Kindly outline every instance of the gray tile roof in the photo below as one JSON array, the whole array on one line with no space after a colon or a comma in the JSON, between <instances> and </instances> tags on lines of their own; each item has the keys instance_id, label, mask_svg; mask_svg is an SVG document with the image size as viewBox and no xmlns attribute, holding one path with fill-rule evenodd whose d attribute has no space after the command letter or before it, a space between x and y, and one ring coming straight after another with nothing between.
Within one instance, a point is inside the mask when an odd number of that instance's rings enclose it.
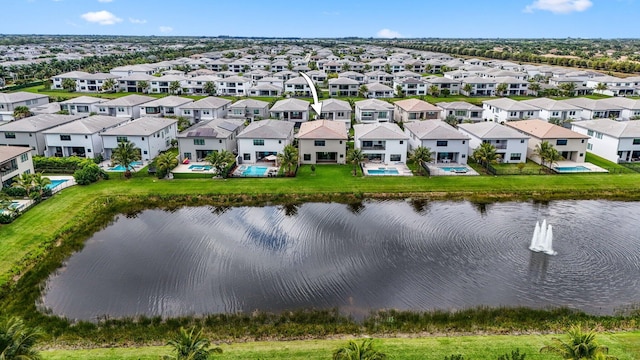
<instances>
[{"instance_id":1,"label":"gray tile roof","mask_svg":"<svg viewBox=\"0 0 640 360\"><path fill-rule=\"evenodd\" d=\"M0 126L0 131L5 132L38 132L82 118L84 115L71 115L49 114L40 114L10 122Z\"/></svg>"},{"instance_id":2,"label":"gray tile roof","mask_svg":"<svg viewBox=\"0 0 640 360\"><path fill-rule=\"evenodd\" d=\"M80 96L78 97L72 98L61 102L61 104L93 104L107 101L106 99L88 96Z\"/></svg>"},{"instance_id":3,"label":"gray tile roof","mask_svg":"<svg viewBox=\"0 0 640 360\"><path fill-rule=\"evenodd\" d=\"M363 140L371 139L372 140L394 139L403 140L408 139L408 137L399 127L399 126L393 123L374 123L370 124L357 124L353 126L354 130L357 135L356 138Z\"/></svg>"},{"instance_id":4,"label":"gray tile roof","mask_svg":"<svg viewBox=\"0 0 640 360\"><path fill-rule=\"evenodd\" d=\"M599 100L595 100L581 97L582 98L572 98L559 101L563 102L580 107L581 108L589 110L622 110L623 107L612 103Z\"/></svg>"},{"instance_id":5,"label":"gray tile roof","mask_svg":"<svg viewBox=\"0 0 640 360\"><path fill-rule=\"evenodd\" d=\"M577 106L568 103L555 100L542 97L544 98L538 98L527 100L522 101L522 102L536 107L545 110L554 111L552 110L560 111L581 110L581 108Z\"/></svg>"},{"instance_id":6,"label":"gray tile roof","mask_svg":"<svg viewBox=\"0 0 640 360\"><path fill-rule=\"evenodd\" d=\"M261 108L268 107L269 103L264 101L251 99L242 99L230 105L229 108Z\"/></svg>"},{"instance_id":7,"label":"gray tile roof","mask_svg":"<svg viewBox=\"0 0 640 360\"><path fill-rule=\"evenodd\" d=\"M140 105L141 104L156 100L156 98L148 96L134 94L132 95L128 95L123 97L108 101L102 104L103 105L109 107L124 106L124 107Z\"/></svg>"},{"instance_id":8,"label":"gray tile roof","mask_svg":"<svg viewBox=\"0 0 640 360\"><path fill-rule=\"evenodd\" d=\"M480 107L470 103L462 101L456 101L452 102L439 102L434 105L436 105L441 108L447 110L469 110L480 111L484 110Z\"/></svg>"},{"instance_id":9,"label":"gray tile roof","mask_svg":"<svg viewBox=\"0 0 640 360\"><path fill-rule=\"evenodd\" d=\"M217 97L209 96L185 105L181 108L186 109L217 109L229 104L231 104L231 101L227 99Z\"/></svg>"},{"instance_id":10,"label":"gray tile roof","mask_svg":"<svg viewBox=\"0 0 640 360\"><path fill-rule=\"evenodd\" d=\"M146 103L144 107L156 107L160 106L165 107L175 107L189 103L194 101L192 99L175 96L168 96Z\"/></svg>"},{"instance_id":11,"label":"gray tile roof","mask_svg":"<svg viewBox=\"0 0 640 360\"><path fill-rule=\"evenodd\" d=\"M152 117L143 117L117 127L108 130L103 133L103 136L122 136L120 135L129 136L148 136L153 134L174 123L178 123L176 119Z\"/></svg>"},{"instance_id":12,"label":"gray tile roof","mask_svg":"<svg viewBox=\"0 0 640 360\"><path fill-rule=\"evenodd\" d=\"M512 99L508 98L498 98L500 99L488 100L483 101L483 104L491 105L491 106L507 111L532 111L539 110L539 108L520 101L516 101Z\"/></svg>"},{"instance_id":13,"label":"gray tile roof","mask_svg":"<svg viewBox=\"0 0 640 360\"><path fill-rule=\"evenodd\" d=\"M103 130L111 128L127 122L130 120L111 116L99 115L94 115L51 128L43 132L46 134L88 134L86 135L97 133Z\"/></svg>"},{"instance_id":14,"label":"gray tile roof","mask_svg":"<svg viewBox=\"0 0 640 360\"><path fill-rule=\"evenodd\" d=\"M323 112L326 111L351 111L351 108L350 104L346 101L338 99L329 99L322 101L322 108Z\"/></svg>"},{"instance_id":15,"label":"gray tile roof","mask_svg":"<svg viewBox=\"0 0 640 360\"><path fill-rule=\"evenodd\" d=\"M213 120L201 122L190 128L178 134L178 138L209 138L226 139L235 131L243 127L244 125L244 120L232 119L213 119Z\"/></svg>"},{"instance_id":16,"label":"gray tile roof","mask_svg":"<svg viewBox=\"0 0 640 360\"><path fill-rule=\"evenodd\" d=\"M374 99L366 99L368 100L363 100L355 102L355 106L361 110L386 111L394 110L394 105L382 100Z\"/></svg>"},{"instance_id":17,"label":"gray tile roof","mask_svg":"<svg viewBox=\"0 0 640 360\"><path fill-rule=\"evenodd\" d=\"M310 103L308 101L297 99L292 98L290 99L280 100L276 102L270 111L274 112L285 111L300 111L304 112L309 110Z\"/></svg>"},{"instance_id":18,"label":"gray tile roof","mask_svg":"<svg viewBox=\"0 0 640 360\"><path fill-rule=\"evenodd\" d=\"M28 100L38 99L42 98L46 98L49 96L45 95L35 94L27 92L17 92L13 93L0 93L0 103L4 103L7 104L21 102Z\"/></svg>"},{"instance_id":19,"label":"gray tile roof","mask_svg":"<svg viewBox=\"0 0 640 360\"><path fill-rule=\"evenodd\" d=\"M408 131L412 133L417 137L422 140L448 139L449 140L464 140L469 139L469 137L457 131L456 129L444 122L439 120L424 120L426 121L421 121L405 123L404 127Z\"/></svg>"},{"instance_id":20,"label":"gray tile roof","mask_svg":"<svg viewBox=\"0 0 640 360\"><path fill-rule=\"evenodd\" d=\"M523 134L516 130L494 122L480 122L471 124L467 123L459 124L458 128L481 139L491 140L492 139L529 139L529 136Z\"/></svg>"},{"instance_id":21,"label":"gray tile roof","mask_svg":"<svg viewBox=\"0 0 640 360\"><path fill-rule=\"evenodd\" d=\"M293 122L278 120L269 120L254 121L241 132L236 138L253 139L285 139L290 135L293 130L294 126Z\"/></svg>"},{"instance_id":22,"label":"gray tile roof","mask_svg":"<svg viewBox=\"0 0 640 360\"><path fill-rule=\"evenodd\" d=\"M607 119L598 119L596 120L591 120L572 122L572 127L579 127L603 133L616 138L640 138L640 121L618 121Z\"/></svg>"}]
</instances>

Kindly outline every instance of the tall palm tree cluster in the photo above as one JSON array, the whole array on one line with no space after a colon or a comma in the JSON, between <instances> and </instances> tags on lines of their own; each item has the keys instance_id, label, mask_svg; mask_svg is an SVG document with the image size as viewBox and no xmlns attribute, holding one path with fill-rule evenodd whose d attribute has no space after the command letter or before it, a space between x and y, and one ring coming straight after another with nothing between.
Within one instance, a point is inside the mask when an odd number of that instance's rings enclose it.
<instances>
[{"instance_id":1,"label":"tall palm tree cluster","mask_svg":"<svg viewBox=\"0 0 640 360\"><path fill-rule=\"evenodd\" d=\"M296 147L292 145L288 145L284 147L283 152L278 154L277 157L278 162L281 166L285 168L285 172L287 176L295 176L295 172L298 164L298 151Z\"/></svg>"},{"instance_id":2,"label":"tall palm tree cluster","mask_svg":"<svg viewBox=\"0 0 640 360\"><path fill-rule=\"evenodd\" d=\"M215 151L206 156L205 161L209 162L213 167L217 176L224 178L228 176L227 170L231 164L235 164L235 158L234 154L226 150L220 151Z\"/></svg>"},{"instance_id":3,"label":"tall palm tree cluster","mask_svg":"<svg viewBox=\"0 0 640 360\"><path fill-rule=\"evenodd\" d=\"M490 164L495 163L500 156L496 153L496 148L492 144L487 142L488 143L483 143L472 152L472 157L475 161L483 166L483 167L488 168Z\"/></svg>"},{"instance_id":4,"label":"tall palm tree cluster","mask_svg":"<svg viewBox=\"0 0 640 360\"><path fill-rule=\"evenodd\" d=\"M44 177L42 173L37 173L33 174L27 173L23 173L16 177L12 185L14 187L20 188L24 189L27 196L34 198L37 200L41 199L44 195L47 189L47 185L51 184L51 179Z\"/></svg>"},{"instance_id":5,"label":"tall palm tree cluster","mask_svg":"<svg viewBox=\"0 0 640 360\"><path fill-rule=\"evenodd\" d=\"M116 165L121 165L125 169L124 174L125 178L129 179L132 175L131 171L132 169L132 163L140 159L140 154L139 149L136 149L134 143L127 141L123 142L119 142L117 148L113 152L111 158L112 162Z\"/></svg>"},{"instance_id":6,"label":"tall palm tree cluster","mask_svg":"<svg viewBox=\"0 0 640 360\"><path fill-rule=\"evenodd\" d=\"M548 141L543 141L536 145L534 150L534 154L539 157L541 161L541 165L545 166L546 163L548 167L552 167L554 163L563 159L558 150L553 147Z\"/></svg>"}]
</instances>

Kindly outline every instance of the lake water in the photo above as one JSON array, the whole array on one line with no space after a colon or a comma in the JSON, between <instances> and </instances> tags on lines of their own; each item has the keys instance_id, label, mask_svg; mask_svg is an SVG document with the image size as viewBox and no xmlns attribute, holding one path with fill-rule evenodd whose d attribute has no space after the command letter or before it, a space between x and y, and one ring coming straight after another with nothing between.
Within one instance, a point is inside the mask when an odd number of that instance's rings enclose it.
<instances>
[{"instance_id":1,"label":"lake water","mask_svg":"<svg viewBox=\"0 0 640 360\"><path fill-rule=\"evenodd\" d=\"M367 315L371 309L393 308L405 310L457 309L479 306L523 306L539 308L564 306L598 314L608 314L640 304L640 202L556 201L544 205L524 202L497 203L483 206L465 202L370 201L359 204L311 203L293 207L184 208L171 212L147 210L130 219L120 215L112 224L89 239L82 251L71 256L62 268L48 279L41 305L56 314L74 319L94 320L101 316L119 317L141 315L169 317L194 314L289 310L303 308L337 308L358 318ZM555 256L531 252L528 248L536 221L546 219L553 225Z\"/></svg>"}]
</instances>

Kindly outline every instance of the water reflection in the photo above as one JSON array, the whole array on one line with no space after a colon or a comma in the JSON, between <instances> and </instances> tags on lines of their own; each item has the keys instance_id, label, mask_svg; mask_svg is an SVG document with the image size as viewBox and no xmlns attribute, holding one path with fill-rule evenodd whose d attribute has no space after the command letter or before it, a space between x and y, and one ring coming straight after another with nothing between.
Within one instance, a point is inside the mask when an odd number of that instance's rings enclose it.
<instances>
[{"instance_id":1,"label":"water reflection","mask_svg":"<svg viewBox=\"0 0 640 360\"><path fill-rule=\"evenodd\" d=\"M390 308L415 310L456 309L481 305L542 307L565 306L595 313L612 313L618 308L629 308L640 301L640 241L636 235L635 223L640 214L640 203L621 203L601 201L570 201L552 202L545 206L529 203L498 203L481 206L467 202L368 201L345 205L322 203L265 207L213 208L208 207L182 208L172 213L155 210L142 211L136 218L119 217L117 221L88 240L83 250L70 258L62 270L47 281L43 305L56 314L76 319L95 320L98 316L123 317L143 314L169 316L225 312L280 311L301 308L337 308L355 316L365 315L372 309ZM535 222L545 218L553 225L556 256L532 253L528 248Z\"/></svg>"}]
</instances>

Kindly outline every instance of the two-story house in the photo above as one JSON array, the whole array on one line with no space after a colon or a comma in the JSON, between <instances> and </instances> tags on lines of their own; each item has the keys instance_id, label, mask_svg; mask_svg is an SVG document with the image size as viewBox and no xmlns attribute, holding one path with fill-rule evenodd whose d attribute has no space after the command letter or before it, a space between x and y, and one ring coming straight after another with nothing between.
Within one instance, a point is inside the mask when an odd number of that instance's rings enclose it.
<instances>
[{"instance_id":1,"label":"two-story house","mask_svg":"<svg viewBox=\"0 0 640 360\"><path fill-rule=\"evenodd\" d=\"M118 143L128 141L134 144L134 146L140 153L140 160L150 160L156 157L160 152L168 150L171 146L171 141L177 138L177 119L150 117L142 117L117 127L109 129L101 133L104 149L105 159L111 159L112 152L118 147Z\"/></svg>"},{"instance_id":2,"label":"two-story house","mask_svg":"<svg viewBox=\"0 0 640 360\"><path fill-rule=\"evenodd\" d=\"M585 162L585 156L587 149L589 136L555 125L539 119L534 119L530 120L525 120L509 122L505 124L530 137L528 144L527 158L539 164L543 163L535 152L536 146L545 141L552 145L560 154L564 160L580 163Z\"/></svg>"},{"instance_id":3,"label":"two-story house","mask_svg":"<svg viewBox=\"0 0 640 360\"><path fill-rule=\"evenodd\" d=\"M15 177L19 176L24 173L30 174L34 174L34 169L31 154L31 148L18 146L0 146L0 187L9 186Z\"/></svg>"},{"instance_id":4,"label":"two-story house","mask_svg":"<svg viewBox=\"0 0 640 360\"><path fill-rule=\"evenodd\" d=\"M16 92L14 93L0 93L0 122L14 120L13 114L15 109L20 106L24 106L30 109L50 103L49 102L49 97L46 95L35 94L27 92Z\"/></svg>"},{"instance_id":5,"label":"two-story house","mask_svg":"<svg viewBox=\"0 0 640 360\"><path fill-rule=\"evenodd\" d=\"M441 115L442 109L425 101L417 99L407 99L394 102L394 118L395 122L404 122L439 119Z\"/></svg>"},{"instance_id":6,"label":"two-story house","mask_svg":"<svg viewBox=\"0 0 640 360\"><path fill-rule=\"evenodd\" d=\"M33 150L33 155L44 155L46 148L46 144L44 131L52 128L78 119L82 117L81 115L39 114L16 121L14 121L0 125L0 146L7 145L28 147Z\"/></svg>"},{"instance_id":7,"label":"two-story house","mask_svg":"<svg viewBox=\"0 0 640 360\"><path fill-rule=\"evenodd\" d=\"M467 164L468 146L469 137L459 132L454 128L445 122L438 120L429 121L409 122L404 125L404 131L409 141L409 150L412 151L419 147L430 148L434 162L439 163L452 163Z\"/></svg>"},{"instance_id":8,"label":"two-story house","mask_svg":"<svg viewBox=\"0 0 640 360\"><path fill-rule=\"evenodd\" d=\"M211 153L225 150L232 153L237 153L237 137L244 128L244 119L219 119L203 121L185 131L182 132L177 135L179 152L181 160L189 159L195 161L201 161Z\"/></svg>"},{"instance_id":9,"label":"two-story house","mask_svg":"<svg viewBox=\"0 0 640 360\"><path fill-rule=\"evenodd\" d=\"M362 123L392 122L394 119L394 106L388 102L376 99L368 99L355 102L355 118L357 122Z\"/></svg>"},{"instance_id":10,"label":"two-story house","mask_svg":"<svg viewBox=\"0 0 640 360\"><path fill-rule=\"evenodd\" d=\"M376 123L358 124L354 125L354 147L361 150L367 160L386 164L399 162L404 164L406 161L408 142L408 137L399 126L393 123L385 122Z\"/></svg>"},{"instance_id":11,"label":"two-story house","mask_svg":"<svg viewBox=\"0 0 640 360\"><path fill-rule=\"evenodd\" d=\"M284 147L293 143L294 135L294 123L286 121L267 119L253 122L246 127L237 137L238 149L238 154L242 163L254 164L257 162L263 161L265 157L283 152Z\"/></svg>"},{"instance_id":12,"label":"two-story house","mask_svg":"<svg viewBox=\"0 0 640 360\"><path fill-rule=\"evenodd\" d=\"M346 143L348 139L347 128L338 122L327 120L318 120L307 122L302 124L297 135L300 161L303 164L346 164Z\"/></svg>"},{"instance_id":13,"label":"two-story house","mask_svg":"<svg viewBox=\"0 0 640 360\"><path fill-rule=\"evenodd\" d=\"M458 131L470 138L469 143L469 155L483 143L489 143L494 146L500 162L507 163L526 163L529 136L525 135L514 129L498 123L492 122L481 122L477 123L466 123L458 125Z\"/></svg>"},{"instance_id":14,"label":"two-story house","mask_svg":"<svg viewBox=\"0 0 640 360\"><path fill-rule=\"evenodd\" d=\"M500 98L496 99L483 101L483 117L486 121L490 121L502 123L509 121L535 118L539 118L540 114L540 108L518 101L513 100L509 98Z\"/></svg>"},{"instance_id":15,"label":"two-story house","mask_svg":"<svg viewBox=\"0 0 640 360\"><path fill-rule=\"evenodd\" d=\"M632 162L640 162L640 121L627 121L621 122L608 119L599 119L597 120L591 120L572 122L571 129L576 132L585 135L589 137L587 147L587 151L613 162L617 163Z\"/></svg>"}]
</instances>

